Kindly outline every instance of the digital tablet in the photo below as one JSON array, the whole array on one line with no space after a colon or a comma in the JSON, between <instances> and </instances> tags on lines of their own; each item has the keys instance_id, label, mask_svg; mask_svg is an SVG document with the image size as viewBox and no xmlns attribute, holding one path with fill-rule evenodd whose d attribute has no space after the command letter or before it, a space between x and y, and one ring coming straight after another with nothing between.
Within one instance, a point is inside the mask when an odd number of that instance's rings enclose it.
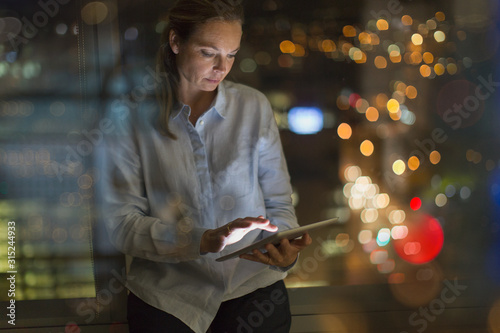
<instances>
[{"instance_id":1,"label":"digital tablet","mask_svg":"<svg viewBox=\"0 0 500 333\"><path fill-rule=\"evenodd\" d=\"M275 244L279 244L280 240L286 238L290 240L297 238L301 236L305 233L312 230L319 228L330 226L334 224L338 223L338 217L336 218L330 219L286 230L274 233L274 234L248 246L236 251L218 258L215 260L219 262L234 258L239 256L239 255L251 252L254 249L259 249L264 248L265 245L269 243Z\"/></svg>"}]
</instances>

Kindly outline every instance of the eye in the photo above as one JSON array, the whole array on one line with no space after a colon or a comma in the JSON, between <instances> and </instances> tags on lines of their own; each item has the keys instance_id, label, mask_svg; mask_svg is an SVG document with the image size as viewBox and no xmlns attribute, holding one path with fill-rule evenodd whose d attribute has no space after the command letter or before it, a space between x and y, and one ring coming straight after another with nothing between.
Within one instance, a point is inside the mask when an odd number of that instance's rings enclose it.
<instances>
[{"instance_id":1,"label":"eye","mask_svg":"<svg viewBox=\"0 0 500 333\"><path fill-rule=\"evenodd\" d=\"M214 54L209 52L205 50L201 50L201 54L205 57L213 57L214 55Z\"/></svg>"},{"instance_id":2,"label":"eye","mask_svg":"<svg viewBox=\"0 0 500 333\"><path fill-rule=\"evenodd\" d=\"M228 58L233 59L236 57L236 54L230 54L229 53Z\"/></svg>"}]
</instances>

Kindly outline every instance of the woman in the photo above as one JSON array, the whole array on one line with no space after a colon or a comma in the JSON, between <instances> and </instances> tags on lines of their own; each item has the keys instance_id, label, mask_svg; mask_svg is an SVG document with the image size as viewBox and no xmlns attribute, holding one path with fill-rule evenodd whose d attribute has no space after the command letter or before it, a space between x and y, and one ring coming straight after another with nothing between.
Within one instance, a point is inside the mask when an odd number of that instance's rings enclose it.
<instances>
[{"instance_id":1,"label":"woman","mask_svg":"<svg viewBox=\"0 0 500 333\"><path fill-rule=\"evenodd\" d=\"M291 188L278 132L270 106L263 94L251 88L224 80L232 66L241 41L243 16L242 8L232 0L179 0L171 10L158 57L158 69L166 78L159 90L159 108L145 106L125 119L116 119L117 131L107 139L106 164L106 224L112 241L119 250L133 257L127 281L129 291L128 312L130 332L266 332L288 332L290 325L290 311L283 279L296 260L299 252L312 242L308 235L293 241L283 240L278 247L268 243L264 252L258 251L225 262L215 262L216 258L252 243L273 232L297 226L291 199Z\"/></svg>"}]
</instances>

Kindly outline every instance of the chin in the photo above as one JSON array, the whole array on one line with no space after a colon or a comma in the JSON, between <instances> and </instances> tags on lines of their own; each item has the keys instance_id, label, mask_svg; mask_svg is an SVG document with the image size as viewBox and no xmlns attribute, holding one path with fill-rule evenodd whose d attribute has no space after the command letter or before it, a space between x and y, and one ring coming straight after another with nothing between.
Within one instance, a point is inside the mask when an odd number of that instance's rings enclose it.
<instances>
[{"instance_id":1,"label":"chin","mask_svg":"<svg viewBox=\"0 0 500 333\"><path fill-rule=\"evenodd\" d=\"M208 84L203 86L202 90L205 91L210 92L215 91L220 83L220 82L216 84Z\"/></svg>"}]
</instances>

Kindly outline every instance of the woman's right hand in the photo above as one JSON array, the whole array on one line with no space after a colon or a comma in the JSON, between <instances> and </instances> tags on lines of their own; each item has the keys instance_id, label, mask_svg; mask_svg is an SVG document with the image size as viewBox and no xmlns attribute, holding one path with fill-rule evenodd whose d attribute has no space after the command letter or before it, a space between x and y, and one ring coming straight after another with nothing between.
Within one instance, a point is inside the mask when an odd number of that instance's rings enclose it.
<instances>
[{"instance_id":1,"label":"woman's right hand","mask_svg":"<svg viewBox=\"0 0 500 333\"><path fill-rule=\"evenodd\" d=\"M256 229L259 229L271 232L277 232L278 227L270 223L270 221L262 216L256 217L248 217L236 219L221 227L214 229L210 229L205 232L202 237L200 247L200 253L212 252L214 253L222 251L227 245L233 244L239 241L249 232Z\"/></svg>"}]
</instances>

